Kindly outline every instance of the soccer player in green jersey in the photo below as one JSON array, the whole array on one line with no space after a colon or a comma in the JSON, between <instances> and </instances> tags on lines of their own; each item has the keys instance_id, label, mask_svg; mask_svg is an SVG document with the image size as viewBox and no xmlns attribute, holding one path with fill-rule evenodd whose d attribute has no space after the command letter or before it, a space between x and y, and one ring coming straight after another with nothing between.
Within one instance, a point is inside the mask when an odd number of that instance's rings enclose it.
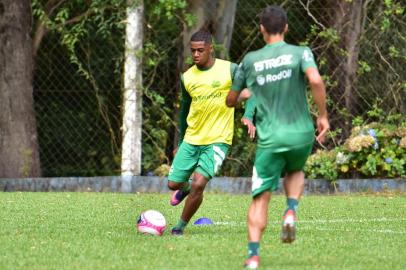
<instances>
[{"instance_id":1,"label":"soccer player in green jersey","mask_svg":"<svg viewBox=\"0 0 406 270\"><path fill-rule=\"evenodd\" d=\"M315 136L315 132L312 119L307 105L305 77L308 79L313 97L318 109L316 141L322 143L329 128L325 98L326 94L325 87L317 68L311 50L307 47L294 46L284 42L284 35L288 29L286 12L278 6L268 6L262 12L260 18L260 30L266 43L262 49L248 53L240 65L231 89L226 100L227 106L235 106L240 91L247 87L255 99L256 117L256 127L252 123L252 119L243 119L249 130L256 128L257 136L257 147L252 179L252 193L253 199L248 211L247 223L248 227L248 258L245 263L245 268L256 269L259 265L259 247L262 234L267 224L268 206L271 196L271 192L277 190L280 176L284 176L284 187L287 198L287 208L283 215L281 239L283 243L290 243L295 240L295 225L298 203L304 187L304 177L303 168L308 157L311 152Z\"/></svg>"},{"instance_id":2,"label":"soccer player in green jersey","mask_svg":"<svg viewBox=\"0 0 406 270\"><path fill-rule=\"evenodd\" d=\"M202 30L193 34L190 41L190 47L194 65L181 75L181 86L182 96L180 112L180 145L175 157L168 176L168 188L175 191L171 196L170 205L177 206L183 199L187 197L181 216L176 226L171 229L172 235L182 235L185 227L202 203L204 190L208 182L217 172L226 156L232 142L234 125L234 108L227 107L225 101L238 65L227 61L214 58L211 33ZM190 175L194 176L190 185L189 181Z\"/></svg>"}]
</instances>

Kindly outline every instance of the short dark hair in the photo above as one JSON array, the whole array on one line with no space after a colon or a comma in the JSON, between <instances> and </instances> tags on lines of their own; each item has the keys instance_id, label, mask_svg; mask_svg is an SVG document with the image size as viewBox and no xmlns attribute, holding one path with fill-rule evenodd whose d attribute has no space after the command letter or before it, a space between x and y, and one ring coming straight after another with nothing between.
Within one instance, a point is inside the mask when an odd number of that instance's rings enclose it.
<instances>
[{"instance_id":1,"label":"short dark hair","mask_svg":"<svg viewBox=\"0 0 406 270\"><path fill-rule=\"evenodd\" d=\"M191 36L190 42L197 42L202 41L206 43L204 44L212 44L212 37L211 33L205 30L200 30L196 32Z\"/></svg>"},{"instance_id":2,"label":"short dark hair","mask_svg":"<svg viewBox=\"0 0 406 270\"><path fill-rule=\"evenodd\" d=\"M284 9L280 7L275 5L271 5L264 8L260 15L260 22L263 26L268 34L282 34L284 31L285 27L287 23L287 15Z\"/></svg>"}]
</instances>

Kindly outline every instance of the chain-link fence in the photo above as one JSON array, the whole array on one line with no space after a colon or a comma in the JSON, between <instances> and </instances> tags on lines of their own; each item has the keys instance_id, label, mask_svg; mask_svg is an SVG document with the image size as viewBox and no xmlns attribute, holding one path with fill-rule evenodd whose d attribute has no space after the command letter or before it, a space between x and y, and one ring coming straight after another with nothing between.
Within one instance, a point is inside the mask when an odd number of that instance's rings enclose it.
<instances>
[{"instance_id":1,"label":"chain-link fence","mask_svg":"<svg viewBox=\"0 0 406 270\"><path fill-rule=\"evenodd\" d=\"M112 175L120 173L121 143L122 70L124 55L124 27L112 28L108 35L102 34L91 23L83 26L84 34L71 51L63 41L63 33L53 32L46 34L36 57L34 92L37 115L41 165L44 176L95 175ZM389 114L399 113L404 115L406 111L406 39L405 8L400 1L336 1L286 0L271 3L282 5L288 12L289 30L285 40L293 44L310 46L315 54L320 70L326 82L329 100L328 107L333 131L330 143L340 144L348 135L353 117L361 116L375 121L378 117L369 111L380 109ZM179 104L179 74L184 68L185 57L188 51L184 38L193 30L205 25L211 28L218 43L216 47L218 54L238 63L247 52L264 46L259 29L259 12L270 2L265 0L253 1L244 0L228 1L221 0L191 1L188 6L184 0L166 1L145 1L144 48L142 52L143 60L143 174L162 174L159 169L162 164L170 164L173 157L172 152L177 142L177 115ZM243 108L237 108L235 137L232 150L222 170L222 174L234 176L249 175L255 147L248 139L239 121ZM125 11L120 20L125 21Z\"/></svg>"},{"instance_id":2,"label":"chain-link fence","mask_svg":"<svg viewBox=\"0 0 406 270\"><path fill-rule=\"evenodd\" d=\"M43 42L42 47L37 56L34 81L34 94L40 149L40 157L43 176L67 176L110 175L119 173L120 132L121 112L121 78L120 69L114 66L122 62L123 46L120 34L119 43L106 44L89 30L86 40L82 40L81 45L77 50L80 57L78 64L61 43L59 35L49 35Z\"/></svg>"}]
</instances>

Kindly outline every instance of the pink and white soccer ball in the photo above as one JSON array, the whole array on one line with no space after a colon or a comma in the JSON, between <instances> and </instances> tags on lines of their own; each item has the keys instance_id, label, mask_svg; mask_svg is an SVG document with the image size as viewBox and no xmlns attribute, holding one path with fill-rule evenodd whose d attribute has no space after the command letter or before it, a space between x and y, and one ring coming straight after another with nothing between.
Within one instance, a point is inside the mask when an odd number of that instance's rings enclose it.
<instances>
[{"instance_id":1,"label":"pink and white soccer ball","mask_svg":"<svg viewBox=\"0 0 406 270\"><path fill-rule=\"evenodd\" d=\"M143 212L142 212L137 221L137 229L140 233L149 234L160 236L163 234L166 227L166 222L165 218L159 211L153 210L148 210Z\"/></svg>"}]
</instances>

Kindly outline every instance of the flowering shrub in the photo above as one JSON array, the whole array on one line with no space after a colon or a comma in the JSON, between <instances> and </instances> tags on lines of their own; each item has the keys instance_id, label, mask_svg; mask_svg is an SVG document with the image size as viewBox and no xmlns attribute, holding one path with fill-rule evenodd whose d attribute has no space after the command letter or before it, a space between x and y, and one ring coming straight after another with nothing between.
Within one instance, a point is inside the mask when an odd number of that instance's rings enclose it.
<instances>
[{"instance_id":1,"label":"flowering shrub","mask_svg":"<svg viewBox=\"0 0 406 270\"><path fill-rule=\"evenodd\" d=\"M381 178L390 178L405 177L406 173L405 165L406 163L406 123L400 115L398 123L384 124L375 122L367 124L361 123L354 126L349 137L343 145L338 146L331 150L319 150L314 154L310 156L305 167L305 172L307 177L312 179L317 178L321 178L333 181L339 178L364 178L368 177Z\"/></svg>"},{"instance_id":2,"label":"flowering shrub","mask_svg":"<svg viewBox=\"0 0 406 270\"><path fill-rule=\"evenodd\" d=\"M308 178L313 179L317 178L321 178L332 181L336 180L338 176L338 168L336 160L336 153L333 151L328 151L318 150L315 154L311 155L308 159L305 168L305 173Z\"/></svg>"}]
</instances>

